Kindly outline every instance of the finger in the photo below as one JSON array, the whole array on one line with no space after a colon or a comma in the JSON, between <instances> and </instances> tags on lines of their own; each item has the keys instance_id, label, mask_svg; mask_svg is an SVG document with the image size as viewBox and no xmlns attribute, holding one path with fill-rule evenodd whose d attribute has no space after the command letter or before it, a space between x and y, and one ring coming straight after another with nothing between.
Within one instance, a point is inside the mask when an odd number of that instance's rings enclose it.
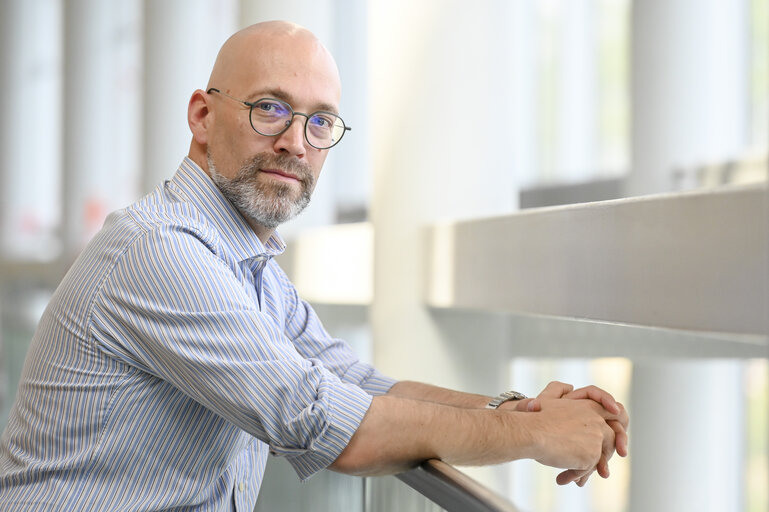
<instances>
[{"instance_id":1,"label":"finger","mask_svg":"<svg viewBox=\"0 0 769 512\"><path fill-rule=\"evenodd\" d=\"M616 402L621 411L618 419L626 432L629 427L629 416L625 408L621 402Z\"/></svg>"},{"instance_id":2,"label":"finger","mask_svg":"<svg viewBox=\"0 0 769 512\"><path fill-rule=\"evenodd\" d=\"M531 404L537 401L533 398L521 399L523 400L510 401L503 403L500 407L500 409L504 408L509 410L523 412L537 412L541 410L541 404L538 402L533 405Z\"/></svg>"},{"instance_id":3,"label":"finger","mask_svg":"<svg viewBox=\"0 0 769 512\"><path fill-rule=\"evenodd\" d=\"M597 472L601 477L605 479L609 477L610 475L609 467L607 458L603 455L602 455L596 467Z\"/></svg>"},{"instance_id":4,"label":"finger","mask_svg":"<svg viewBox=\"0 0 769 512\"><path fill-rule=\"evenodd\" d=\"M541 402L539 399L532 399L527 405L527 409L525 409L529 412L537 412L541 411L542 407Z\"/></svg>"},{"instance_id":5,"label":"finger","mask_svg":"<svg viewBox=\"0 0 769 512\"><path fill-rule=\"evenodd\" d=\"M528 399L505 401L497 408L501 410L524 412L539 412L541 409L541 403L533 398L526 398ZM532 406L532 402L537 402Z\"/></svg>"},{"instance_id":6,"label":"finger","mask_svg":"<svg viewBox=\"0 0 769 512\"><path fill-rule=\"evenodd\" d=\"M572 385L556 381L554 381L549 383L541 393L536 398L561 398L574 390Z\"/></svg>"},{"instance_id":7,"label":"finger","mask_svg":"<svg viewBox=\"0 0 769 512\"><path fill-rule=\"evenodd\" d=\"M572 481L574 480L569 476L569 475L572 470L568 470L562 472L557 475L556 480L557 485L561 486L566 485Z\"/></svg>"},{"instance_id":8,"label":"finger","mask_svg":"<svg viewBox=\"0 0 769 512\"><path fill-rule=\"evenodd\" d=\"M612 395L605 391L595 386L588 386L586 387L577 389L565 395L564 398L575 399L590 399L600 404L608 411L619 416L623 411Z\"/></svg>"},{"instance_id":9,"label":"finger","mask_svg":"<svg viewBox=\"0 0 769 512\"><path fill-rule=\"evenodd\" d=\"M610 476L608 462L604 456L602 455L597 466L592 470L586 471L579 475L574 480L577 486L582 487L587 483L593 472L597 471L600 476L605 479Z\"/></svg>"},{"instance_id":10,"label":"finger","mask_svg":"<svg viewBox=\"0 0 769 512\"><path fill-rule=\"evenodd\" d=\"M628 436L622 424L618 421L610 420L606 423L615 431L615 448L617 453L622 457L626 457L628 453Z\"/></svg>"},{"instance_id":11,"label":"finger","mask_svg":"<svg viewBox=\"0 0 769 512\"><path fill-rule=\"evenodd\" d=\"M562 472L557 476L556 481L557 485L566 485L573 482L577 481L587 474L588 474L593 470L577 470L571 469Z\"/></svg>"},{"instance_id":12,"label":"finger","mask_svg":"<svg viewBox=\"0 0 769 512\"><path fill-rule=\"evenodd\" d=\"M615 418L607 418L607 420L615 420L619 422L622 426L625 431L629 428L629 416L625 408L622 403L616 402L617 406L620 410L619 414L617 414Z\"/></svg>"},{"instance_id":13,"label":"finger","mask_svg":"<svg viewBox=\"0 0 769 512\"><path fill-rule=\"evenodd\" d=\"M585 485L592 474L592 471L585 475L576 481L576 485L580 487L582 487Z\"/></svg>"}]
</instances>

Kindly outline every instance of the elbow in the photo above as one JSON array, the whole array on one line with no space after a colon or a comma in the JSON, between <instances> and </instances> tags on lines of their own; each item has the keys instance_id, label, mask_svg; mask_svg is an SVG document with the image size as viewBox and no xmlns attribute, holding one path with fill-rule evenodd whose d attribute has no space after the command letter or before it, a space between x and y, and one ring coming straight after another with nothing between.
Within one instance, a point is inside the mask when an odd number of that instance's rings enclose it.
<instances>
[{"instance_id":1,"label":"elbow","mask_svg":"<svg viewBox=\"0 0 769 512\"><path fill-rule=\"evenodd\" d=\"M332 464L328 467L333 471L354 476L373 476L367 470L369 465L364 463L360 458L354 454L348 445Z\"/></svg>"},{"instance_id":2,"label":"elbow","mask_svg":"<svg viewBox=\"0 0 769 512\"><path fill-rule=\"evenodd\" d=\"M332 470L341 473L354 476L378 476L386 473L377 472L377 459L373 451L360 445L354 437L338 457L328 468Z\"/></svg>"},{"instance_id":3,"label":"elbow","mask_svg":"<svg viewBox=\"0 0 769 512\"><path fill-rule=\"evenodd\" d=\"M403 472L417 466L422 461L416 460L399 460L389 457L382 453L375 453L376 450L372 450L355 445L351 442L342 452L337 458L328 468L333 471L353 476L380 476L391 475Z\"/></svg>"},{"instance_id":4,"label":"elbow","mask_svg":"<svg viewBox=\"0 0 769 512\"><path fill-rule=\"evenodd\" d=\"M357 476L376 476L400 473L416 466L424 460L438 456L419 433L424 430L422 422L414 429L410 430L396 420L415 416L412 409L404 409L403 400L385 395L374 398L371 406L357 430L350 439L347 445L329 468L342 473ZM407 400L409 406L414 404Z\"/></svg>"}]
</instances>

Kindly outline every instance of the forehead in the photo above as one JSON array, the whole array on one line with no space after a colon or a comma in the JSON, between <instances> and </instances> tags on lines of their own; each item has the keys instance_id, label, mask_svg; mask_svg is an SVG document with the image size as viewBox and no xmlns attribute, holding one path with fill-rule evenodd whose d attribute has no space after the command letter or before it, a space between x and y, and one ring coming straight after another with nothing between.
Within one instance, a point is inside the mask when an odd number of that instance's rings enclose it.
<instances>
[{"instance_id":1,"label":"forehead","mask_svg":"<svg viewBox=\"0 0 769 512\"><path fill-rule=\"evenodd\" d=\"M333 59L324 47L314 40L307 38L276 37L268 40L255 41L246 48L241 55L239 70L239 84L232 84L243 92L245 98L253 99L264 92L273 91L280 91L283 99L290 102L296 108L304 108L321 106L338 108L341 91L341 86L337 69Z\"/></svg>"}]
</instances>

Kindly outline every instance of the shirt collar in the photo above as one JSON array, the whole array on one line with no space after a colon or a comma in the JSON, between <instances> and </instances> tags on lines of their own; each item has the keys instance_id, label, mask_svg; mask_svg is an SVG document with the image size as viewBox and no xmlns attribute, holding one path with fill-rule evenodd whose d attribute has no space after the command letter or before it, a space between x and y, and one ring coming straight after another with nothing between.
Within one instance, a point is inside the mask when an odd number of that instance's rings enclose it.
<instances>
[{"instance_id":1,"label":"shirt collar","mask_svg":"<svg viewBox=\"0 0 769 512\"><path fill-rule=\"evenodd\" d=\"M189 157L185 157L171 181L177 190L197 207L205 218L219 230L235 255L241 261L251 259L258 256L270 258L280 254L285 250L286 244L277 232L273 233L266 243L262 242L241 214L223 195L210 177Z\"/></svg>"}]
</instances>

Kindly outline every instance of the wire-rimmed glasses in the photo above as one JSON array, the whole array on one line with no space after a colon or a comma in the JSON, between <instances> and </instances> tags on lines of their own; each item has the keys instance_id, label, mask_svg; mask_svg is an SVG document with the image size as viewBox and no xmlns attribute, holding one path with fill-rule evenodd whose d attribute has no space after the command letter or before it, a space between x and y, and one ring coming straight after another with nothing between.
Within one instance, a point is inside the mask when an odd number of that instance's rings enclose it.
<instances>
[{"instance_id":1,"label":"wire-rimmed glasses","mask_svg":"<svg viewBox=\"0 0 769 512\"><path fill-rule=\"evenodd\" d=\"M304 137L311 146L317 149L329 149L339 142L346 131L351 130L337 114L326 111L317 111L310 114L295 112L289 104L281 100L267 97L259 99L253 102L248 102L231 96L215 88L209 88L207 93L215 92L248 106L250 123L255 132L264 136L278 136L287 130L290 126L294 117L298 115L306 118L304 129Z\"/></svg>"}]
</instances>

